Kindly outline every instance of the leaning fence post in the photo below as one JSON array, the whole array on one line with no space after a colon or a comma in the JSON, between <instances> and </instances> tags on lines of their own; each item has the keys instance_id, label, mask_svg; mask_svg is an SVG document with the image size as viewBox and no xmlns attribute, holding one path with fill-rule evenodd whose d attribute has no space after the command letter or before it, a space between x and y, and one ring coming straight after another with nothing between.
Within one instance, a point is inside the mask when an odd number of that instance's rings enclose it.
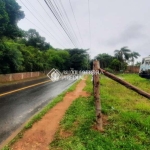
<instances>
[{"instance_id":1,"label":"leaning fence post","mask_svg":"<svg viewBox=\"0 0 150 150\"><path fill-rule=\"evenodd\" d=\"M96 114L96 126L98 130L103 131L102 120L101 106L100 97L100 77L99 70L100 66L99 61L95 60L93 63L93 72L94 70L93 75L93 84L94 98L95 102Z\"/></svg>"}]
</instances>

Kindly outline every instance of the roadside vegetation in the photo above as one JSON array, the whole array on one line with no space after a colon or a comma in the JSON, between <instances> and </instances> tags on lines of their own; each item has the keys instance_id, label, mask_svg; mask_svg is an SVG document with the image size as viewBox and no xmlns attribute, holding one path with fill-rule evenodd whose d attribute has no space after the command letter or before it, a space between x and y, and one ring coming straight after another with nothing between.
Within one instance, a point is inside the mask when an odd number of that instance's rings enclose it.
<instances>
[{"instance_id":1,"label":"roadside vegetation","mask_svg":"<svg viewBox=\"0 0 150 150\"><path fill-rule=\"evenodd\" d=\"M54 141L50 145L50 149L54 150L58 149L69 150L111 150L121 150L119 149L128 150L149 150L150 146L150 139L149 141L150 133L150 101L147 99L126 88L112 80L104 76L101 76L101 88L100 88L102 108L104 125L104 132L99 132L94 129L95 118L95 114L94 101L92 94L92 83L89 76L85 90L92 95L86 98L81 97L74 101L66 113L62 121L61 120L59 131L56 133ZM141 78L135 74L123 74L119 76L134 85L139 86L147 92L150 87L149 80Z\"/></svg>"},{"instance_id":2,"label":"roadside vegetation","mask_svg":"<svg viewBox=\"0 0 150 150\"><path fill-rule=\"evenodd\" d=\"M95 57L100 63L101 68L102 68L108 71L113 73L116 72L123 72L128 68L126 67L130 65L133 66L140 66L140 62L136 62L136 65L135 63L135 59L136 59L141 55L137 52L132 51L127 47L122 47L122 48L118 50L114 50L114 56L108 55L110 54L102 53L104 54L99 54ZM131 70L132 72L132 69Z\"/></svg>"},{"instance_id":3,"label":"roadside vegetation","mask_svg":"<svg viewBox=\"0 0 150 150\"><path fill-rule=\"evenodd\" d=\"M0 3L0 14L1 12L0 19L0 59L0 74L3 74L21 72L42 71L51 70L52 68L56 68L60 70L60 71L65 70L70 70L70 68L74 68L74 70L83 70L92 68L92 61L89 54L87 49L80 49L76 48L72 49L68 48L69 49L64 49L54 48L50 43L46 41L45 37L43 37L34 29L30 29L27 31L20 29L17 24L21 19L25 19L25 13L21 10L21 6L14 0L1 0ZM137 52L133 52L127 47L123 47L118 50L114 50L114 56L104 53L98 54L95 58L100 61L101 67L106 70L112 72L120 71L124 71L127 67L127 65L132 64L133 67L136 58L137 58L141 55ZM138 63L134 65L139 65Z\"/></svg>"},{"instance_id":4,"label":"roadside vegetation","mask_svg":"<svg viewBox=\"0 0 150 150\"><path fill-rule=\"evenodd\" d=\"M149 79L139 77L139 75L137 74L120 74L119 77L123 79L124 80L125 80L130 83L139 88L140 89L144 90L144 91L149 93L150 91L150 80L147 80Z\"/></svg>"},{"instance_id":5,"label":"roadside vegetation","mask_svg":"<svg viewBox=\"0 0 150 150\"><path fill-rule=\"evenodd\" d=\"M87 68L87 61L88 63L87 57L90 57L89 56L86 49L76 49L78 48L72 49L62 49L54 48L50 43L46 42L46 41L45 37L43 37L34 29L30 29L27 31L25 31L19 28L17 24L20 20L25 18L25 13L21 10L21 6L19 6L16 0L0 0L0 63L0 74L3 74L21 72L40 71L51 70L52 68L56 68L60 70L60 71L65 70L70 70L70 68L74 68L75 70L79 70Z\"/></svg>"}]
</instances>

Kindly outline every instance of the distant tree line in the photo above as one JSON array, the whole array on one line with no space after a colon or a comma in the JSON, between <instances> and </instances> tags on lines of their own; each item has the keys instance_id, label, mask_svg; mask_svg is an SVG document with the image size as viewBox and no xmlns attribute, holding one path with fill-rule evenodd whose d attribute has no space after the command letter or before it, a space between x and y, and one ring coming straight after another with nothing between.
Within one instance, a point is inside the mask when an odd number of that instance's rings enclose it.
<instances>
[{"instance_id":1,"label":"distant tree line","mask_svg":"<svg viewBox=\"0 0 150 150\"><path fill-rule=\"evenodd\" d=\"M31 45L27 45L28 41L24 43L20 42L20 38L19 41L17 39L15 40L5 38L0 44L0 73L2 74L20 72L36 71L40 71L49 70L53 68L56 68L60 70L70 70L70 68L74 68L76 70L82 70L86 68L87 66L87 50L79 49L64 49L66 50L56 49L54 48L50 45L46 47L49 47L45 49L45 45L41 48Z\"/></svg>"},{"instance_id":2,"label":"distant tree line","mask_svg":"<svg viewBox=\"0 0 150 150\"><path fill-rule=\"evenodd\" d=\"M70 70L70 68L74 68L76 70L82 70L92 68L92 60L90 61L89 55L85 49L62 49L64 50L54 48L51 44L46 42L44 37L43 37L34 29L29 29L28 31L24 31L18 28L17 24L20 20L24 18L25 16L24 12L20 10L21 8L15 0L0 0L0 74L12 73L19 72L36 71L40 71L49 70L53 68L56 68L60 70ZM107 69L108 70L112 70L116 71L125 70L127 66L127 64L131 63L134 65L135 60L140 55L136 52L131 52L131 50L126 47L123 47L119 50L114 50L114 56L105 53L99 54L94 58L100 61L101 68Z\"/></svg>"},{"instance_id":3,"label":"distant tree line","mask_svg":"<svg viewBox=\"0 0 150 150\"><path fill-rule=\"evenodd\" d=\"M17 23L17 22L25 17L24 12L20 10L21 8L15 0L0 0L0 74L12 73L19 72L36 71L40 71L49 70L53 68L56 68L60 70L70 70L70 68L74 68L76 70L82 70L86 68L88 60L87 59L88 53L87 55L87 50L81 49L65 49L63 50L54 48L54 47L45 41L45 38L41 36L40 35L35 29L29 29L28 31L24 31L18 28Z\"/></svg>"},{"instance_id":4,"label":"distant tree line","mask_svg":"<svg viewBox=\"0 0 150 150\"><path fill-rule=\"evenodd\" d=\"M136 59L141 55L137 52L133 52L129 49L127 47L123 47L119 50L115 50L114 52L114 56L112 56L108 54L104 53L102 54L98 54L95 58L95 59L99 60L101 68L105 69L109 71L122 71L126 70L128 64L129 66L130 62L133 67L134 65L135 59ZM136 65L140 65L140 64L138 61Z\"/></svg>"}]
</instances>

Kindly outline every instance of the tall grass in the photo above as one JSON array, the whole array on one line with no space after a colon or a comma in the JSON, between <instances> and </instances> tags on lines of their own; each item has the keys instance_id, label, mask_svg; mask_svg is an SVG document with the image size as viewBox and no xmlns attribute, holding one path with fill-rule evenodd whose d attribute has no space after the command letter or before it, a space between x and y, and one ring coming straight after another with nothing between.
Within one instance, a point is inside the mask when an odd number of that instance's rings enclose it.
<instances>
[{"instance_id":1,"label":"tall grass","mask_svg":"<svg viewBox=\"0 0 150 150\"><path fill-rule=\"evenodd\" d=\"M87 98L81 97L74 101L61 122L59 131L57 133L54 141L50 145L50 149L75 150L149 150L150 148L150 102L149 100L126 88L112 80L102 75L101 80L101 86L100 90L101 96L102 110L103 114L108 117L108 125L104 126L105 132L101 133L93 129L93 126L95 122L95 115L94 100L92 95ZM137 85L146 90L150 89L149 80L141 78L135 74L129 75L124 74L119 76L132 84ZM89 78L85 90L92 93L92 83ZM71 133L67 136L63 136L63 134L68 134L66 133Z\"/></svg>"}]
</instances>

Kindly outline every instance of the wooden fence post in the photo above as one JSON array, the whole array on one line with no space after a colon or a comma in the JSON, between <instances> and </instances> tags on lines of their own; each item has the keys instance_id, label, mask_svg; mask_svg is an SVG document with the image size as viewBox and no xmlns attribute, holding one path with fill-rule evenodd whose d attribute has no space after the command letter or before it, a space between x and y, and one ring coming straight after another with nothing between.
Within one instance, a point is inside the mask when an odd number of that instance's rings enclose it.
<instances>
[{"instance_id":1,"label":"wooden fence post","mask_svg":"<svg viewBox=\"0 0 150 150\"><path fill-rule=\"evenodd\" d=\"M94 70L93 75L93 85L94 97L95 101L96 115L96 126L98 130L103 131L102 120L101 106L100 97L100 80L99 82L100 78L99 69L100 68L99 61L95 60L93 63L93 72Z\"/></svg>"}]
</instances>

